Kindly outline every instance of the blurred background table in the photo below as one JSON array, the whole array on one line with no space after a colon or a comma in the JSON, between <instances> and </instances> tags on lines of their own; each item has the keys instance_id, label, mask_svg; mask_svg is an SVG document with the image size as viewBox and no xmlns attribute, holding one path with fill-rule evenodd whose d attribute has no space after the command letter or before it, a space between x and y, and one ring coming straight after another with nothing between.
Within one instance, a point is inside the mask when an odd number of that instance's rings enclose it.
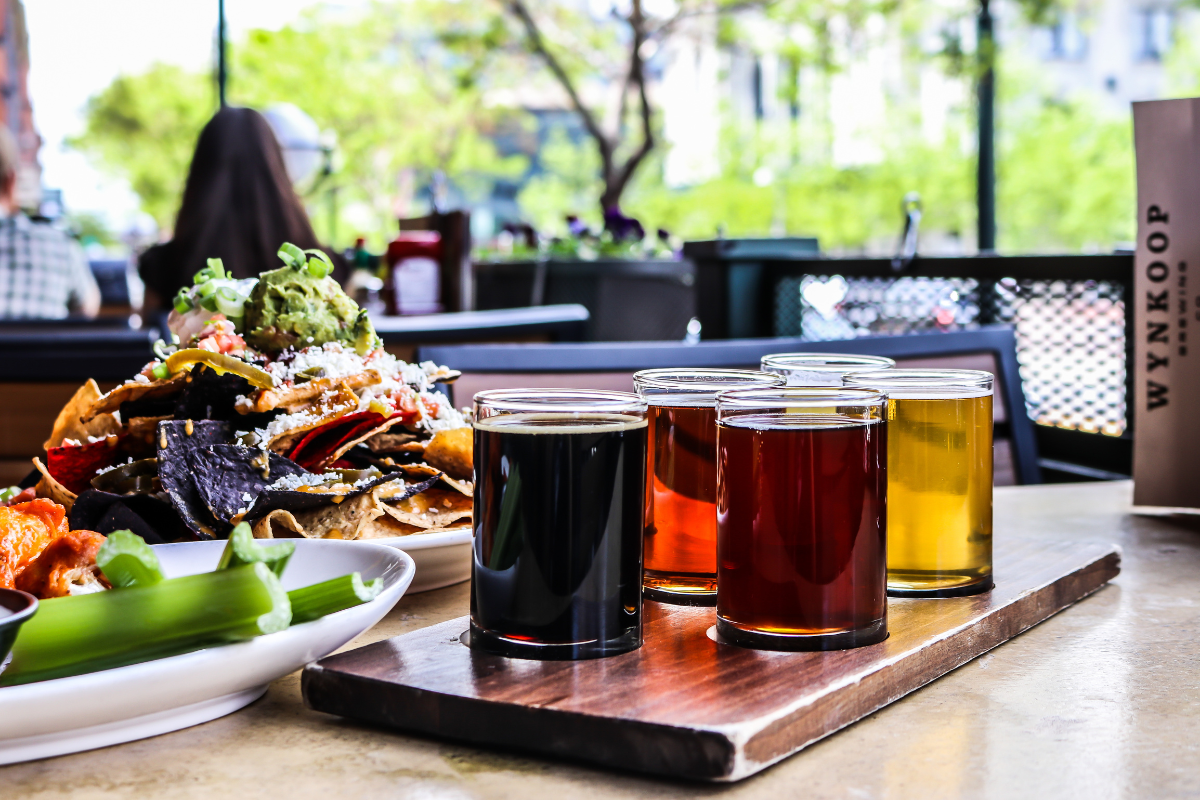
<instances>
[{"instance_id":1,"label":"blurred background table","mask_svg":"<svg viewBox=\"0 0 1200 800\"><path fill-rule=\"evenodd\" d=\"M1194 797L1200 790L1196 767L1200 724L1200 519L1129 515L1130 483L1094 483L1003 488L996 492L997 534L1045 535L1068 540L1118 542L1126 553L1120 577L1097 594L915 693L751 779L729 786L684 784L487 751L360 726L303 708L297 672L274 683L265 698L241 712L196 728L94 752L0 768L5 798L161 797L320 798L354 795L396 798L687 798L716 795L751 798L790 797L802 786L805 797L921 798L962 797ZM376 627L348 646L354 647L466 614L469 585L407 597Z\"/></svg>"}]
</instances>

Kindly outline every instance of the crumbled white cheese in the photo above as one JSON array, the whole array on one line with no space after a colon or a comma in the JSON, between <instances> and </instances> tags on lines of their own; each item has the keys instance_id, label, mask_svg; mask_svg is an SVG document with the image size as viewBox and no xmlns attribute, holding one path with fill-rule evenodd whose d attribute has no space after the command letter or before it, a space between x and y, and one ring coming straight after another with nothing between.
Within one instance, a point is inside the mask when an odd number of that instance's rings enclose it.
<instances>
[{"instance_id":1,"label":"crumbled white cheese","mask_svg":"<svg viewBox=\"0 0 1200 800\"><path fill-rule=\"evenodd\" d=\"M133 381L140 384L148 384L151 382L149 378L143 374L139 374L134 377Z\"/></svg>"},{"instance_id":2,"label":"crumbled white cheese","mask_svg":"<svg viewBox=\"0 0 1200 800\"><path fill-rule=\"evenodd\" d=\"M319 485L339 480L340 476L336 473L326 473L322 474L312 473L310 474L288 475L282 476L265 488L271 491L293 491L301 487Z\"/></svg>"},{"instance_id":3,"label":"crumbled white cheese","mask_svg":"<svg viewBox=\"0 0 1200 800\"><path fill-rule=\"evenodd\" d=\"M81 446L81 443L79 439L64 438L61 446L76 447Z\"/></svg>"},{"instance_id":4,"label":"crumbled white cheese","mask_svg":"<svg viewBox=\"0 0 1200 800\"><path fill-rule=\"evenodd\" d=\"M100 468L95 472L96 476L105 474L118 468L133 463L132 457L129 457L125 462L116 464L109 466Z\"/></svg>"}]
</instances>

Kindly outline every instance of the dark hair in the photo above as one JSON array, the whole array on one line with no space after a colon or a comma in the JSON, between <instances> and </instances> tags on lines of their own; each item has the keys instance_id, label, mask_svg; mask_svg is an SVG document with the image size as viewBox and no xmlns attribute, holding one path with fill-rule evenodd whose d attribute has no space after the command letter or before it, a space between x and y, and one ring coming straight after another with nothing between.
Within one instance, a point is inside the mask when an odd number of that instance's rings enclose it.
<instances>
[{"instance_id":1,"label":"dark hair","mask_svg":"<svg viewBox=\"0 0 1200 800\"><path fill-rule=\"evenodd\" d=\"M172 241L149 249L140 258L139 271L147 287L155 291L165 305L182 286L190 286L195 273L205 267L207 258L222 258L226 270L238 278L254 277L263 271L282 266L276 252L285 241L306 249L319 247L315 234L289 179L277 139L265 118L253 109L226 107L217 112L201 131L192 160Z\"/></svg>"}]
</instances>

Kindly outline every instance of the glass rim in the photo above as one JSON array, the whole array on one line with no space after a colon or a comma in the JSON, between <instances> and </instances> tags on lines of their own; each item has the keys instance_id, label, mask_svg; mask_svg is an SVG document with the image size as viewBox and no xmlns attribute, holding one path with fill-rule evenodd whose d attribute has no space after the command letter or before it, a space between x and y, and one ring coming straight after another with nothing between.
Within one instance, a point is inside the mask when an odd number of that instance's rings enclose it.
<instances>
[{"instance_id":1,"label":"glass rim","mask_svg":"<svg viewBox=\"0 0 1200 800\"><path fill-rule=\"evenodd\" d=\"M655 368L635 372L633 376L635 387L681 393L707 393L725 391L732 386L744 386L748 388L758 386L780 386L780 376L759 370L712 368Z\"/></svg>"},{"instance_id":2,"label":"glass rim","mask_svg":"<svg viewBox=\"0 0 1200 800\"><path fill-rule=\"evenodd\" d=\"M486 390L476 393L473 398L474 407L500 413L632 414L645 414L647 404L644 399L635 393L607 390L555 388L510 388Z\"/></svg>"},{"instance_id":3,"label":"glass rim","mask_svg":"<svg viewBox=\"0 0 1200 800\"><path fill-rule=\"evenodd\" d=\"M992 373L980 370L941 368L899 368L847 375L842 382L845 387L896 389L902 390L919 389L993 389L995 377Z\"/></svg>"},{"instance_id":4,"label":"glass rim","mask_svg":"<svg viewBox=\"0 0 1200 800\"><path fill-rule=\"evenodd\" d=\"M773 369L817 372L878 371L894 367L895 361L888 357L859 354L849 354L806 352L791 352L787 353L774 353L763 356L760 363L764 370Z\"/></svg>"},{"instance_id":5,"label":"glass rim","mask_svg":"<svg viewBox=\"0 0 1200 800\"><path fill-rule=\"evenodd\" d=\"M881 406L887 399L887 394L874 388L826 386L814 387L782 386L733 390L717 394L718 412L737 409L812 408Z\"/></svg>"}]
</instances>

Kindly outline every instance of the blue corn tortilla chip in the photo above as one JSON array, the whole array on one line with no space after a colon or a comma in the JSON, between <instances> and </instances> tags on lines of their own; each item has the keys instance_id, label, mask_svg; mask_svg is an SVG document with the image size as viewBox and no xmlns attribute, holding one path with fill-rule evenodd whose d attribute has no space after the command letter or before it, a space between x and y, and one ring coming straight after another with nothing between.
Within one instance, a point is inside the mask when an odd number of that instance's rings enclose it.
<instances>
[{"instance_id":1,"label":"blue corn tortilla chip","mask_svg":"<svg viewBox=\"0 0 1200 800\"><path fill-rule=\"evenodd\" d=\"M217 520L203 500L197 488L195 479L198 469L194 455L198 450L216 444L229 442L232 438L230 423L225 421L201 420L169 420L159 423L156 435L157 455L161 485L184 524L200 539L211 539L228 532L229 527L225 522Z\"/></svg>"},{"instance_id":2,"label":"blue corn tortilla chip","mask_svg":"<svg viewBox=\"0 0 1200 800\"><path fill-rule=\"evenodd\" d=\"M260 449L230 444L217 444L195 451L194 456L197 466L196 484L200 497L213 516L224 523L230 523L235 518L253 520L270 510L263 510L259 504L266 487L281 477L295 475L309 475L309 472L287 458Z\"/></svg>"},{"instance_id":3,"label":"blue corn tortilla chip","mask_svg":"<svg viewBox=\"0 0 1200 800\"><path fill-rule=\"evenodd\" d=\"M73 505L69 517L69 525L72 530L90 530L107 535L115 530L131 530L150 544L158 544L190 537L190 533L170 503L158 497L150 495L121 495L89 488L80 494Z\"/></svg>"},{"instance_id":4,"label":"blue corn tortilla chip","mask_svg":"<svg viewBox=\"0 0 1200 800\"><path fill-rule=\"evenodd\" d=\"M218 444L197 451L195 455L199 469L197 483L202 498L217 519L228 522L238 519L252 522L275 510L284 510L295 513L328 505L358 496L385 483L404 478L402 473L389 474L355 487L351 490L340 494L330 492L269 489L282 477L315 475L289 460L268 452L265 477L263 467L263 450L243 446ZM426 485L412 492L422 491Z\"/></svg>"}]
</instances>

